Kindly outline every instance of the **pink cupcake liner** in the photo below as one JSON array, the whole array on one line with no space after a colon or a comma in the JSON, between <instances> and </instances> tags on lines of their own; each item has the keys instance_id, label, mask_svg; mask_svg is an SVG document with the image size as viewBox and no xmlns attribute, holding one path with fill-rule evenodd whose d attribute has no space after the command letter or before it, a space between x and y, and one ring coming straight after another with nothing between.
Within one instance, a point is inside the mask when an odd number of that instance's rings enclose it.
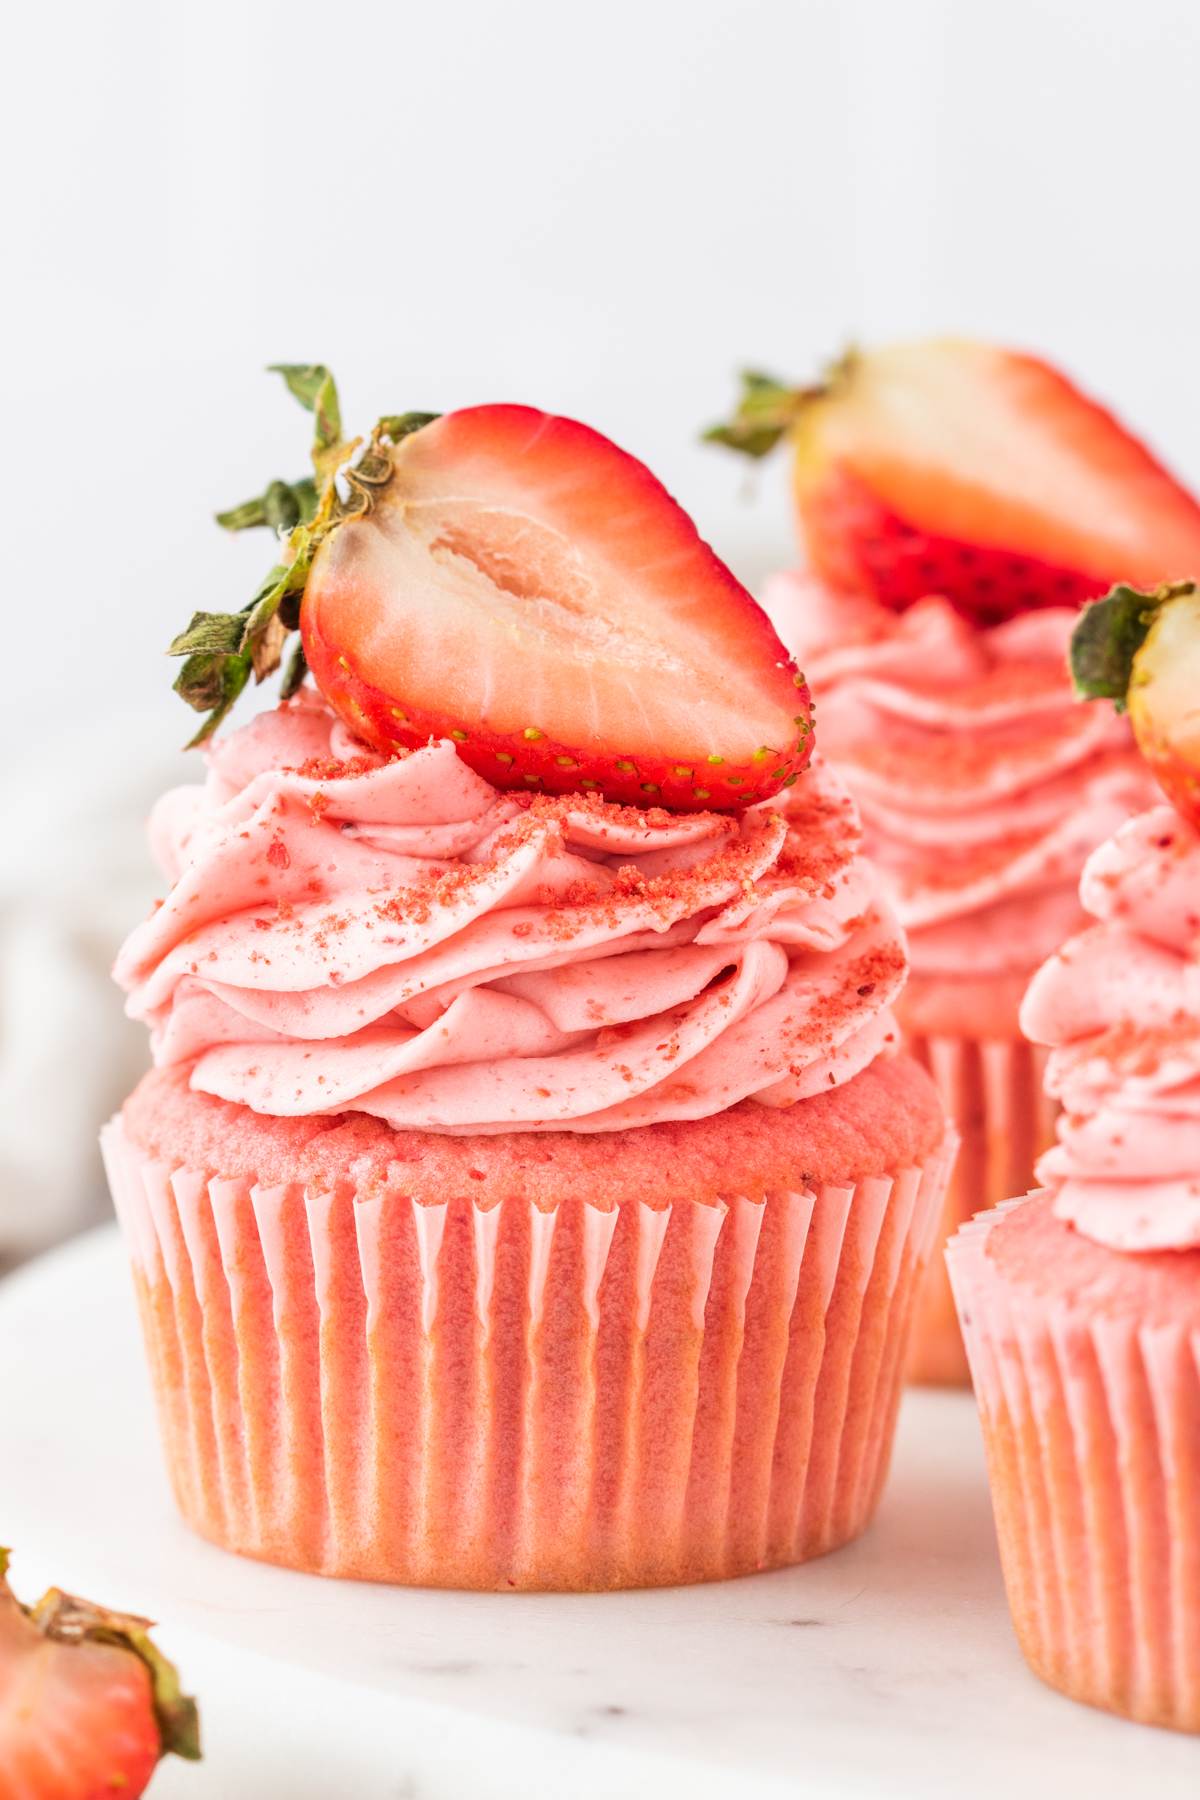
<instances>
[{"instance_id":1,"label":"pink cupcake liner","mask_svg":"<svg viewBox=\"0 0 1200 1800\"><path fill-rule=\"evenodd\" d=\"M1059 1107L1043 1093L1042 1081L1047 1052L1021 1039L977 1039L931 1035L911 1041L905 1046L931 1073L947 1113L961 1137L961 1150L946 1189L939 1239L943 1245L978 1212L1030 1187L1037 1158L1055 1142L1054 1123ZM943 1258L935 1254L927 1267L909 1348L906 1375L911 1382L939 1385L969 1385L970 1372Z\"/></svg>"},{"instance_id":2,"label":"pink cupcake liner","mask_svg":"<svg viewBox=\"0 0 1200 1800\"><path fill-rule=\"evenodd\" d=\"M317 1572L418 1585L484 1588L576 1589L668 1584L724 1577L799 1561L841 1545L869 1523L885 1475L915 1294L934 1237L955 1145L950 1137L922 1166L800 1193L604 1210L573 1197L549 1212L515 1198L485 1211L465 1197L425 1206L398 1192L359 1200L351 1180L326 1193L223 1179L151 1158L130 1143L118 1118L102 1136L110 1182L133 1265L165 1454L180 1510L198 1532L233 1551Z\"/></svg>"},{"instance_id":3,"label":"pink cupcake liner","mask_svg":"<svg viewBox=\"0 0 1200 1800\"><path fill-rule=\"evenodd\" d=\"M1011 1200L961 1229L946 1255L979 1403L1004 1574L1014 1622L1025 1657L1041 1679L1077 1700L1150 1724L1200 1733L1200 1335L1182 1325L1156 1325L1085 1311L1005 1279L986 1252L987 1236L997 1220L1025 1201Z\"/></svg>"}]
</instances>

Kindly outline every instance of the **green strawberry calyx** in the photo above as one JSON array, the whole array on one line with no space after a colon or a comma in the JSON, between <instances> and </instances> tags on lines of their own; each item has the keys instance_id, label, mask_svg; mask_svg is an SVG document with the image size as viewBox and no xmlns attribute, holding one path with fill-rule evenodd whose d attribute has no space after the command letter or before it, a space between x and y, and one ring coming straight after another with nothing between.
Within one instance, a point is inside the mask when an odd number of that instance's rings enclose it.
<instances>
[{"instance_id":1,"label":"green strawberry calyx","mask_svg":"<svg viewBox=\"0 0 1200 1800\"><path fill-rule=\"evenodd\" d=\"M1070 644L1070 666L1077 698L1088 700L1110 698L1119 714L1126 710L1135 657L1146 640L1157 613L1168 601L1196 591L1196 583L1187 580L1164 583L1152 590L1140 590L1127 584L1116 584L1104 597L1085 606L1073 631Z\"/></svg>"},{"instance_id":2,"label":"green strawberry calyx","mask_svg":"<svg viewBox=\"0 0 1200 1800\"><path fill-rule=\"evenodd\" d=\"M766 457L788 435L812 403L828 396L851 377L861 354L851 346L842 356L829 364L819 382L805 386L792 386L772 375L756 370L742 370L742 392L737 406L728 421L714 425L703 432L701 441L717 443L756 460Z\"/></svg>"},{"instance_id":3,"label":"green strawberry calyx","mask_svg":"<svg viewBox=\"0 0 1200 1800\"><path fill-rule=\"evenodd\" d=\"M426 411L381 417L357 463L352 460L363 439L344 440L336 384L324 364L279 364L270 369L282 375L291 394L314 416L313 475L293 482L273 480L262 495L215 515L218 524L232 531L266 527L281 535L282 551L245 606L235 613L198 612L168 646L167 655L186 659L173 688L195 710L207 716L187 748L197 747L210 737L231 709L252 674L259 683L279 668L287 637L298 629L301 598L318 548L342 524L369 511L376 493L390 481L393 469L389 448L440 416ZM307 670L302 646L297 640L283 681L280 698L289 698L300 687Z\"/></svg>"}]
</instances>

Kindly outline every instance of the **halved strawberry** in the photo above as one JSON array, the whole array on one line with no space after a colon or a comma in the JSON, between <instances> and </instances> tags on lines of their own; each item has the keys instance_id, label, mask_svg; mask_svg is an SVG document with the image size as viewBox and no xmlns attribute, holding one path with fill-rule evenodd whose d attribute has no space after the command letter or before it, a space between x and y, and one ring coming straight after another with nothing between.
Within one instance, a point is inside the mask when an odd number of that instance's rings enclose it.
<instances>
[{"instance_id":1,"label":"halved strawberry","mask_svg":"<svg viewBox=\"0 0 1200 1800\"><path fill-rule=\"evenodd\" d=\"M748 374L742 404L733 421L706 436L758 457L786 435L795 447L795 497L810 561L827 582L846 591L866 592L898 611L931 592L945 595L970 619L992 624L1031 608L1079 604L1122 580L1148 586L1200 572L1200 506L1114 417L1041 359L963 340L939 339L847 355L816 388L789 389L768 377Z\"/></svg>"},{"instance_id":2,"label":"halved strawberry","mask_svg":"<svg viewBox=\"0 0 1200 1800\"><path fill-rule=\"evenodd\" d=\"M278 665L285 633L299 622L303 649L284 683L285 695L310 671L355 735L384 754L450 736L463 759L498 787L555 793L591 792L613 802L681 811L739 809L777 793L806 767L812 750L809 693L764 613L698 535L694 525L645 466L585 425L516 405L483 405L444 416L413 413L381 419L362 458L344 471L348 494L336 482L358 443L344 443L333 382L323 365L284 368L290 389L318 416L314 461L322 487L314 510L295 484L273 483L266 496L220 516L238 529L267 522L276 488L292 497L297 518L284 557L240 615L197 614L170 650L188 658L176 689L209 719L194 741L202 741L229 709L252 669L260 678Z\"/></svg>"},{"instance_id":3,"label":"halved strawberry","mask_svg":"<svg viewBox=\"0 0 1200 1800\"><path fill-rule=\"evenodd\" d=\"M1071 657L1077 692L1084 698L1113 698L1118 711L1127 709L1138 745L1163 790L1176 808L1200 826L1200 589L1191 581L1165 585L1150 593L1119 585L1102 601L1086 609L1072 636Z\"/></svg>"},{"instance_id":4,"label":"halved strawberry","mask_svg":"<svg viewBox=\"0 0 1200 1800\"><path fill-rule=\"evenodd\" d=\"M449 734L464 760L496 785L563 793L591 789L611 801L684 810L741 806L779 791L807 762L807 695L797 692L794 667L763 612L701 539L691 521L641 463L583 424L514 405L491 405L451 413L404 439L392 452L393 473L365 515L342 526L316 557L301 606L301 633L308 665L326 696L356 734L383 751Z\"/></svg>"},{"instance_id":5,"label":"halved strawberry","mask_svg":"<svg viewBox=\"0 0 1200 1800\"><path fill-rule=\"evenodd\" d=\"M6 1580L8 1552L0 1550L0 1795L6 1800L129 1800L143 1792L160 1758L170 1750L192 1761L200 1756L195 1704L180 1693L175 1670L147 1639L149 1621L101 1608L51 1589L32 1609L19 1604Z\"/></svg>"}]
</instances>

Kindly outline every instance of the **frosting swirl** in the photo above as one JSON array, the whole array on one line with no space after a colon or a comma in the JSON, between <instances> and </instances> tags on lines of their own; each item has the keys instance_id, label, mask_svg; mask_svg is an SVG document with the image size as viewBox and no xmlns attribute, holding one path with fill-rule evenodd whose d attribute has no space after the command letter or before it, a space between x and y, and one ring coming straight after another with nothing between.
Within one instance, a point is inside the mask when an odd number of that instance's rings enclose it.
<instances>
[{"instance_id":1,"label":"frosting swirl","mask_svg":"<svg viewBox=\"0 0 1200 1800\"><path fill-rule=\"evenodd\" d=\"M899 1041L888 1007L906 975L903 938L857 849L859 829L851 800L819 763L781 798L734 816L628 810L590 798L501 795L463 763L448 740L388 759L363 753L312 688L257 719L210 750L207 784L168 792L151 814L149 840L172 891L125 943L113 972L129 993L128 1012L150 1024L157 1065L192 1064L191 1086L273 1116L364 1110L398 1127L450 1133L567 1129L590 1132L713 1114L747 1097L780 1107L844 1081Z\"/></svg>"},{"instance_id":2,"label":"frosting swirl","mask_svg":"<svg viewBox=\"0 0 1200 1800\"><path fill-rule=\"evenodd\" d=\"M1200 833L1170 806L1161 805L1127 823L1089 857L1080 886L1081 903L1099 923L1069 940L1035 975L1021 1009L1021 1027L1032 1040L1054 1046L1046 1070L1046 1090L1063 1102L1058 1144L1038 1162L1038 1180L1056 1187L1054 1211L1096 1242L1121 1250L1185 1249L1200 1246Z\"/></svg>"},{"instance_id":3,"label":"frosting swirl","mask_svg":"<svg viewBox=\"0 0 1200 1800\"><path fill-rule=\"evenodd\" d=\"M981 630L959 616L945 599L929 597L898 616L868 599L832 594L810 575L787 571L771 578L763 600L785 642L798 655L819 702L821 748L852 790L865 826L863 848L879 868L882 887L907 931L914 976L973 977L1026 973L1083 922L1075 887L1088 853L1133 813L1153 803L1158 791L1136 752L1128 724L1105 702L1082 707L1074 701L1065 655L1077 613L1060 608L1027 613L996 627Z\"/></svg>"}]
</instances>

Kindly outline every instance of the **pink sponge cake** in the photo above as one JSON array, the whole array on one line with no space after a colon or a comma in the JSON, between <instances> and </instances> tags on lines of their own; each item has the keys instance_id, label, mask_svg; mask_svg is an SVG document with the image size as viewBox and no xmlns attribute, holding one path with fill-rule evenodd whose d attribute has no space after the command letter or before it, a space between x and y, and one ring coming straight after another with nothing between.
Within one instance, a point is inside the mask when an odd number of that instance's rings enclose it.
<instances>
[{"instance_id":1,"label":"pink sponge cake","mask_svg":"<svg viewBox=\"0 0 1200 1800\"><path fill-rule=\"evenodd\" d=\"M965 1227L946 1254L979 1398L1009 1598L1022 1647L1035 1671L1073 1697L1151 1723L1200 1732L1200 961L1200 838L1194 794L1186 812L1160 805L1126 824L1088 860L1079 895L1094 924L1068 941L1037 973L1022 1004L1022 1025L1033 1040L1050 1045L1047 1090L1062 1102L1057 1144L1038 1163L1045 1191ZM1172 598L1136 595L1136 627L1157 609L1192 611L1191 654L1200 653L1200 610L1194 595ZM1152 658L1140 667L1142 707L1157 714Z\"/></svg>"},{"instance_id":2,"label":"pink sponge cake","mask_svg":"<svg viewBox=\"0 0 1200 1800\"><path fill-rule=\"evenodd\" d=\"M326 1574L459 1587L587 1589L710 1579L793 1562L841 1544L868 1523L886 1470L905 1344L954 1146L930 1078L899 1049L891 1005L906 975L903 939L861 856L854 807L812 756L806 694L767 623L646 471L583 427L509 407L472 414L383 420L345 495L326 468L320 508L294 527L272 612L193 620L183 692L221 715L254 661L276 660L291 619L322 687L293 674L285 702L209 748L207 784L164 796L149 828L171 892L125 945L115 971L151 1032L156 1064L105 1135L113 1191L132 1254L168 1464L183 1515L229 1549ZM325 371L299 370L291 384L326 408ZM726 627L742 660L718 660ZM455 656L430 656L439 632Z\"/></svg>"}]
</instances>

